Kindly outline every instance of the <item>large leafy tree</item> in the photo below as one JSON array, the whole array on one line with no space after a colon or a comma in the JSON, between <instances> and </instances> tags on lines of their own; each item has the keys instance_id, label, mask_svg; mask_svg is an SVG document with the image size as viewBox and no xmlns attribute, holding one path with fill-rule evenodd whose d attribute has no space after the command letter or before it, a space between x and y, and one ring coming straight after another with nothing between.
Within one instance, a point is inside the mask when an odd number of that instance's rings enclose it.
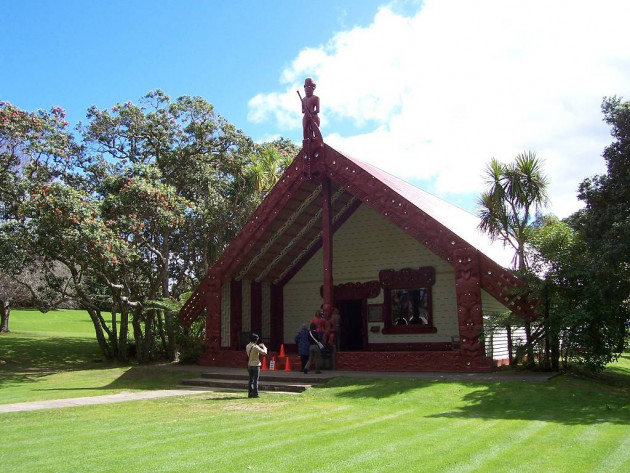
<instances>
[{"instance_id":1,"label":"large leafy tree","mask_svg":"<svg viewBox=\"0 0 630 473\"><path fill-rule=\"evenodd\" d=\"M598 288L597 300L599 313L606 314L607 321L615 321L616 352L620 353L624 349L630 315L630 208L630 157L630 103L614 96L603 100L602 107L605 122L611 126L611 131L614 141L603 151L608 173L585 179L580 186L578 196L585 204L585 208L575 214L572 218L572 223L576 229L582 233L586 246L592 257L589 271L592 278L590 284L595 284Z\"/></svg>"},{"instance_id":2,"label":"large leafy tree","mask_svg":"<svg viewBox=\"0 0 630 473\"><path fill-rule=\"evenodd\" d=\"M25 228L29 222L24 207L38 187L54 181L72 170L73 158L81 155L81 149L76 144L65 120L65 112L59 107L54 107L50 111L26 112L7 102L0 102L0 277L2 284L0 303L2 318L2 331L9 331L9 316L12 302L29 298L38 306L54 304L54 299L46 288L45 262L28 244L30 238Z\"/></svg>"},{"instance_id":3,"label":"large leafy tree","mask_svg":"<svg viewBox=\"0 0 630 473\"><path fill-rule=\"evenodd\" d=\"M66 299L74 300L90 314L101 349L106 356L126 360L131 322L137 358L145 362L163 354L172 359L176 356L175 340L177 325L174 319L178 298L196 284L236 233L286 165L288 154L296 149L282 139L273 144L258 145L214 112L213 106L200 97L181 97L173 101L161 91L154 91L142 98L137 105L128 101L103 110L93 107L88 110L87 122L79 126L82 144L72 146L64 156L65 167L47 165L49 179L15 179L26 189L15 213L23 218L14 221L14 235L26 254L37 254L45 264L48 284ZM33 124L23 121L23 127L29 129ZM33 161L30 157L24 161L30 166ZM14 135L19 144L22 135Z\"/></svg>"},{"instance_id":4,"label":"large leafy tree","mask_svg":"<svg viewBox=\"0 0 630 473\"><path fill-rule=\"evenodd\" d=\"M618 355L618 324L616 318L611 316L608 303L602 300L602 288L598 279L593 277L593 267L598 265L596 254L590 251L582 233L574 228L567 222L563 222L554 217L543 217L535 224L529 241L529 256L532 274L529 281L539 300L543 302L548 338L544 340L545 346L551 348L551 367L557 369L559 356L563 357L565 370L569 364L582 366L592 371L600 371ZM545 349L545 362L549 355Z\"/></svg>"},{"instance_id":5,"label":"large leafy tree","mask_svg":"<svg viewBox=\"0 0 630 473\"><path fill-rule=\"evenodd\" d=\"M478 203L480 222L479 228L488 233L492 239L497 239L512 247L515 253L514 262L514 267L522 273L527 269L526 246L529 232L528 228L531 223L536 212L541 210L548 202L548 196L547 192L548 180L542 169L542 161L532 152L524 152L517 155L513 163L504 164L493 158L486 169L485 176L487 191L482 194ZM530 320L524 320L526 334L529 363L534 362L533 343Z\"/></svg>"}]
</instances>

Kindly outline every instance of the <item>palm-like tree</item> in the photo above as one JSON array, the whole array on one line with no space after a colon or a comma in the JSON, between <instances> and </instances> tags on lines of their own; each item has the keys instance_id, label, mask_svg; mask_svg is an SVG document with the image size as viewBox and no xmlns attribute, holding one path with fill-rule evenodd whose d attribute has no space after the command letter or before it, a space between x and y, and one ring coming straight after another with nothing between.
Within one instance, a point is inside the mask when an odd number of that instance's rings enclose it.
<instances>
[{"instance_id":1,"label":"palm-like tree","mask_svg":"<svg viewBox=\"0 0 630 473\"><path fill-rule=\"evenodd\" d=\"M512 246L516 250L512 266L522 272L527 266L525 255L525 248L527 241L529 223L535 213L547 205L549 199L547 192L548 180L542 170L542 162L533 151L517 154L515 161L509 164L502 164L493 158L486 169L486 183L489 189L482 194L478 202L480 221L479 228L488 233L493 240L502 240L504 244ZM527 341L527 348L529 363L533 363L534 359L530 320L526 319L524 323ZM510 327L507 326L508 342L510 342Z\"/></svg>"},{"instance_id":2,"label":"palm-like tree","mask_svg":"<svg viewBox=\"0 0 630 473\"><path fill-rule=\"evenodd\" d=\"M489 189L481 195L478 205L481 221L479 228L489 234L492 239L498 239L513 247L515 251L514 268L521 270L526 269L525 248L528 226L535 213L545 207L549 201L547 192L548 180L542 170L542 162L533 151L517 154L515 162L508 164L502 164L493 158L486 169L486 183Z\"/></svg>"}]
</instances>

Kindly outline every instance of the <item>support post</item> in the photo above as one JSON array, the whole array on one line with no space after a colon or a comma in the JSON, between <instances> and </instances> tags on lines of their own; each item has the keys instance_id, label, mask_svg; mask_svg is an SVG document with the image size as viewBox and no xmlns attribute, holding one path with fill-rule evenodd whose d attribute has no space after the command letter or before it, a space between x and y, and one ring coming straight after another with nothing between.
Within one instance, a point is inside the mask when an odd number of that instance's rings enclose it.
<instances>
[{"instance_id":1,"label":"support post","mask_svg":"<svg viewBox=\"0 0 630 473\"><path fill-rule=\"evenodd\" d=\"M324 316L327 320L331 316L333 305L333 253L332 230L332 218L331 183L329 177L324 177L322 180L322 237L323 263L323 292L324 302L323 306Z\"/></svg>"}]
</instances>

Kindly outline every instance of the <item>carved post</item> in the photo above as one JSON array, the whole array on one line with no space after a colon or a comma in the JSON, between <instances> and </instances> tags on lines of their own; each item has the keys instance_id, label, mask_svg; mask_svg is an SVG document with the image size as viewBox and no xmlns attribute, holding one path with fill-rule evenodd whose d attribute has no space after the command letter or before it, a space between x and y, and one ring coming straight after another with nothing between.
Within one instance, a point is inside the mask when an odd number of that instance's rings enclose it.
<instances>
[{"instance_id":1,"label":"carved post","mask_svg":"<svg viewBox=\"0 0 630 473\"><path fill-rule=\"evenodd\" d=\"M324 177L322 181L322 195L323 199L322 220L322 238L323 260L323 290L324 302L323 307L324 313L324 317L327 318L332 315L333 297L333 263L332 222L331 199L331 183L329 177Z\"/></svg>"},{"instance_id":2,"label":"carved post","mask_svg":"<svg viewBox=\"0 0 630 473\"><path fill-rule=\"evenodd\" d=\"M477 250L473 248L465 248L453 251L455 272L460 344L460 349L463 356L471 358L485 356L484 344L480 339L483 327L483 320L481 299L480 268ZM472 361L468 359L467 363Z\"/></svg>"},{"instance_id":3,"label":"carved post","mask_svg":"<svg viewBox=\"0 0 630 473\"><path fill-rule=\"evenodd\" d=\"M207 277L209 278L209 289L206 295L206 308L207 312L206 317L206 353L204 357L212 359L219 351L221 342L220 338L221 320L221 273L220 269L216 268L210 271Z\"/></svg>"}]
</instances>

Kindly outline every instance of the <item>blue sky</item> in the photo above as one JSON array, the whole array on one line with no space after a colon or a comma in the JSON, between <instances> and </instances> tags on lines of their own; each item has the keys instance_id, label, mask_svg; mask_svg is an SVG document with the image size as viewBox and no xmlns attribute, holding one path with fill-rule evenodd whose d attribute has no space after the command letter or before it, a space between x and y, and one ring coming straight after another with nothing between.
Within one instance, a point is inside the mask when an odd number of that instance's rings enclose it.
<instances>
[{"instance_id":1,"label":"blue sky","mask_svg":"<svg viewBox=\"0 0 630 473\"><path fill-rule=\"evenodd\" d=\"M473 212L476 198L483 188L483 169L492 156L507 162L521 151L532 150L542 157L551 182L552 213L564 217L579 208L575 193L581 179L606 170L600 153L611 140L608 128L602 123L600 106L603 96L617 95L630 100L630 55L625 28L614 23L630 17L630 2L623 0L582 1L508 0L384 0L295 2L291 1L69 1L0 0L4 34L0 46L0 98L27 110L63 106L72 124L82 120L91 104L105 109L119 102L134 101L157 87L173 97L199 94L215 106L217 112L258 141L281 136L301 140L300 106L295 92L307 76L316 79L322 106L322 130L325 141L339 150L369 162Z\"/></svg>"},{"instance_id":2,"label":"blue sky","mask_svg":"<svg viewBox=\"0 0 630 473\"><path fill-rule=\"evenodd\" d=\"M223 1L62 1L2 1L3 36L0 51L4 73L0 77L0 98L29 111L59 105L67 110L71 124L83 119L88 106L110 107L118 102L135 101L151 90L159 88L174 98L183 95L200 95L214 105L217 112L255 138L276 133L274 127L247 122L248 100L256 94L270 90L277 84L284 67L303 49L326 43L336 32L356 26L369 25L382 1L318 1L310 13L298 2L284 0L261 2L237 0Z\"/></svg>"}]
</instances>

